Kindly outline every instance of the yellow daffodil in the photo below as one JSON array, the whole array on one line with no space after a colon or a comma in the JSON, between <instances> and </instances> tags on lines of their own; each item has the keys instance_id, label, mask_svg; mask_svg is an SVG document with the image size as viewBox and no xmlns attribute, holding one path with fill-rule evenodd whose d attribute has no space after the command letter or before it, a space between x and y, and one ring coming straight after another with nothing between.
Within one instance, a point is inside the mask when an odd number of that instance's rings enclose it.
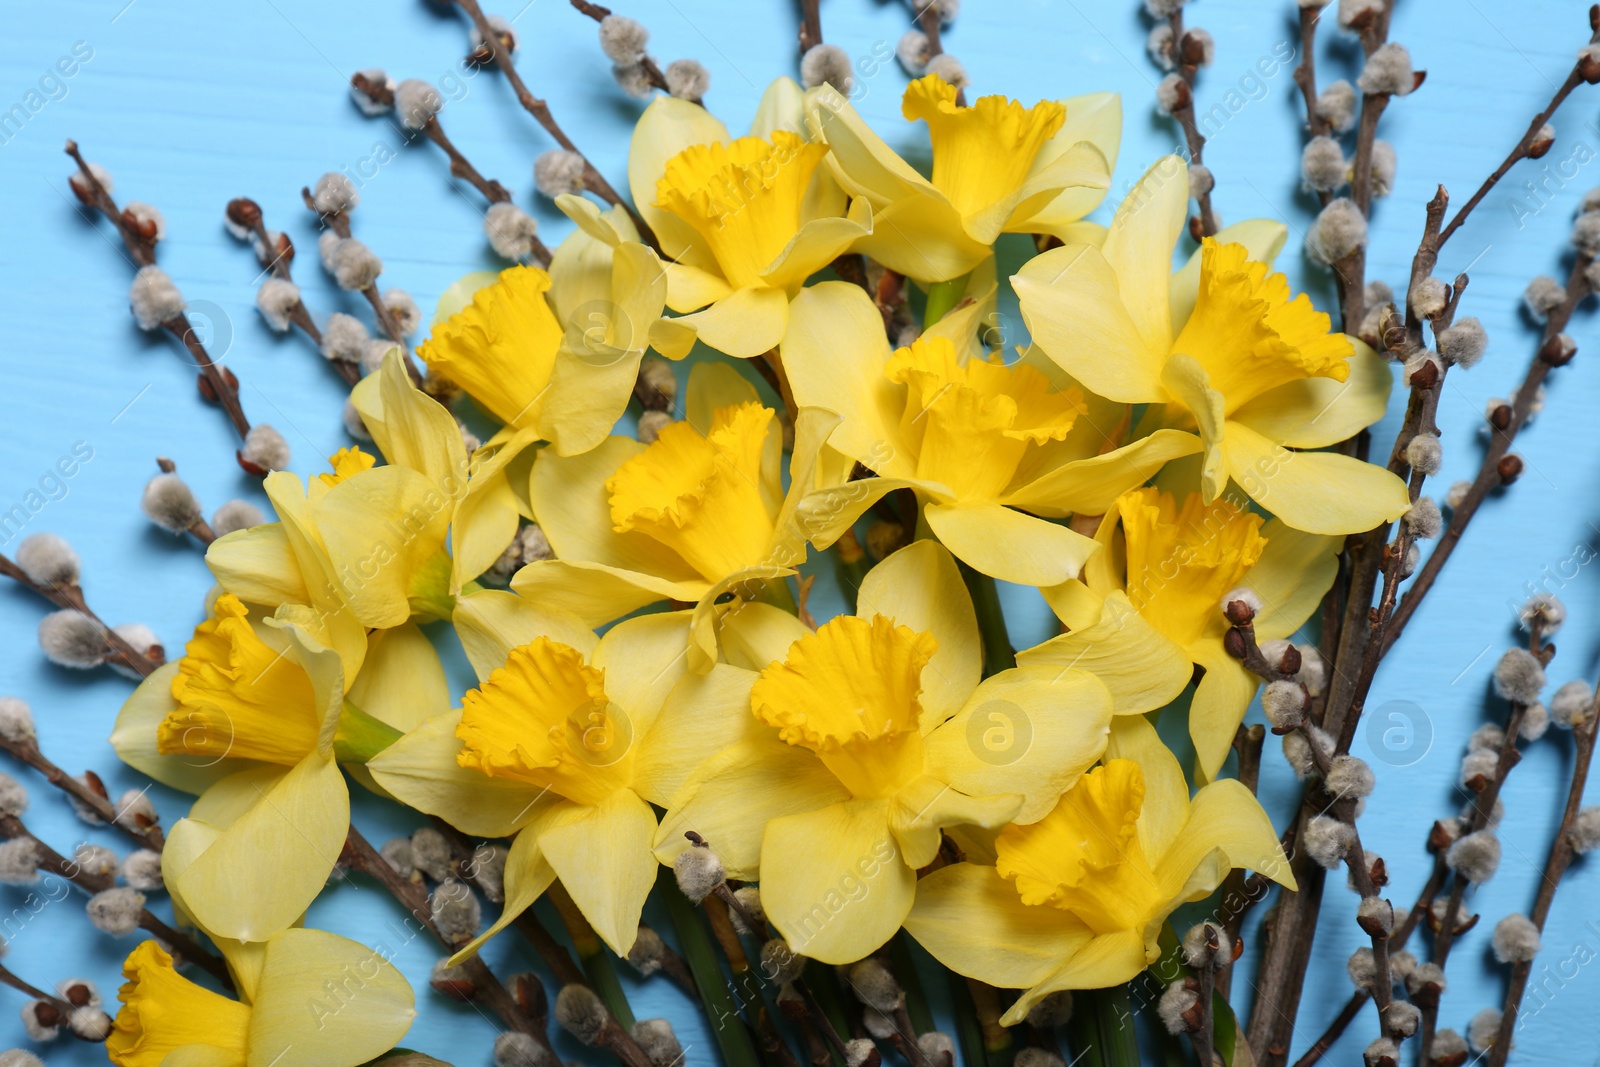
<instances>
[{"instance_id":1,"label":"yellow daffodil","mask_svg":"<svg viewBox=\"0 0 1600 1067\"><path fill-rule=\"evenodd\" d=\"M831 447L878 476L808 493L800 513L813 543L826 548L882 495L902 487L916 490L928 527L957 557L983 573L1017 583L1051 587L1075 576L1095 546L1092 540L1052 520L1074 513L1100 514L1120 492L1145 481L1170 459L1194 453L1200 445L1192 433L1162 429L1126 446L1103 452L1105 427L1083 419L1087 397L1076 385L1059 386L1028 360L1008 366L981 350L965 316L935 327L908 348L891 350L874 303L858 286L825 281L796 297L782 353L797 403L840 413L843 419L828 441Z\"/></svg>"},{"instance_id":2,"label":"yellow daffodil","mask_svg":"<svg viewBox=\"0 0 1600 1067\"><path fill-rule=\"evenodd\" d=\"M959 278L983 262L1000 233L1050 233L1068 240L1085 232L1077 222L1097 206L1107 189L1120 142L1121 108L1116 94L1096 94L1027 106L1000 96L982 97L970 108L956 104L957 90L934 74L908 85L901 108L906 119L926 122L932 144L932 177L924 178L873 132L842 94L819 93L811 116L818 135L832 150L830 166L855 203L869 202L876 218L873 232L856 242L855 248L895 271L929 284Z\"/></svg>"},{"instance_id":3,"label":"yellow daffodil","mask_svg":"<svg viewBox=\"0 0 1600 1067\"><path fill-rule=\"evenodd\" d=\"M1218 498L1230 480L1287 524L1310 533L1339 534L1365 531L1405 513L1410 501L1404 484L1382 467L1330 452L1289 451L1320 448L1349 438L1382 417L1392 378L1380 359L1361 343L1329 331L1329 320L1302 294L1292 299L1286 279L1252 257L1248 246L1208 239L1201 250L1194 300L1181 295L1170 274L1172 252L1186 219L1188 188L1182 161L1170 157L1158 162L1121 204L1102 242L1056 248L1031 260L1013 280L1034 344L1087 389L1120 403L1156 405L1145 424L1197 430L1204 445L1201 482L1205 503Z\"/></svg>"},{"instance_id":4,"label":"yellow daffodil","mask_svg":"<svg viewBox=\"0 0 1600 1067\"><path fill-rule=\"evenodd\" d=\"M1084 649L1099 644L1109 600L1118 612L1132 611L1166 643L1165 660L1178 659L1186 682L1189 663L1205 668L1189 711L1189 730L1196 749L1198 776L1207 781L1219 774L1237 728L1256 691L1259 679L1224 651L1223 638L1228 626L1222 612L1223 601L1234 589L1249 589L1263 601L1254 625L1260 640L1289 638L1315 612L1335 576L1342 538L1298 532L1277 518L1265 521L1224 496L1206 505L1199 493L1190 493L1181 501L1153 487L1125 493L1104 516L1096 538L1104 548L1085 568L1082 579L1045 591L1045 596L1070 633L1019 655L1019 663L1075 662Z\"/></svg>"},{"instance_id":5,"label":"yellow daffodil","mask_svg":"<svg viewBox=\"0 0 1600 1067\"><path fill-rule=\"evenodd\" d=\"M632 197L669 258L667 304L681 316L664 320L652 334L652 344L671 359L684 357L697 339L729 356L754 358L774 348L784 335L789 300L810 277L872 231L872 207L860 199L846 212L847 198L822 165L828 147L803 136L803 93L791 79L781 78L767 88L749 135L735 140L722 123L697 104L663 95L650 104L635 127L628 161Z\"/></svg>"},{"instance_id":6,"label":"yellow daffodil","mask_svg":"<svg viewBox=\"0 0 1600 1067\"><path fill-rule=\"evenodd\" d=\"M382 633L373 639L361 680L346 693L347 678L340 656L296 628L252 619L236 596L218 595L212 616L198 626L183 655L146 678L121 709L111 740L122 760L167 785L200 794L188 817L173 828L171 838L195 840L182 871L167 870L168 886L198 924L222 938L259 942L295 922L323 887L343 845L349 824L349 798L338 759L362 759L428 714L449 705L443 672L428 640L413 625ZM355 698L368 700L371 711L354 704Z\"/></svg>"},{"instance_id":7,"label":"yellow daffodil","mask_svg":"<svg viewBox=\"0 0 1600 1067\"><path fill-rule=\"evenodd\" d=\"M356 1067L394 1048L410 1027L415 1012L413 992L403 976L379 953L353 941L320 930L294 929L275 934L263 947L260 972L240 1002L194 984L176 972L172 957L153 941L143 941L123 962L124 984L118 993L121 1006L105 1045L110 1061L120 1067L267 1067L284 1061L316 1067Z\"/></svg>"},{"instance_id":8,"label":"yellow daffodil","mask_svg":"<svg viewBox=\"0 0 1600 1067\"><path fill-rule=\"evenodd\" d=\"M577 197L562 197L561 205L580 225L554 252L549 271L527 266L511 267L486 285L481 275L470 275L457 284L449 299L456 307L417 350L432 372L459 387L508 428L530 432L565 454L583 453L605 437L627 406L640 361L666 300L667 280L656 254L639 242L637 232L621 207L605 213Z\"/></svg>"},{"instance_id":9,"label":"yellow daffodil","mask_svg":"<svg viewBox=\"0 0 1600 1067\"><path fill-rule=\"evenodd\" d=\"M574 616L506 592L486 591L463 597L454 622L480 681L463 699L461 709L434 716L369 761L367 768L381 787L406 804L445 819L465 833L488 838L515 835L505 870L505 906L499 919L459 955L469 954L533 903L557 877L607 945L624 956L634 941L644 900L655 880L657 865L651 851L658 820L650 805L664 806L690 769L723 742L686 706L664 711L667 695L687 673L688 612L647 615L617 624L600 639Z\"/></svg>"},{"instance_id":10,"label":"yellow daffodil","mask_svg":"<svg viewBox=\"0 0 1600 1067\"><path fill-rule=\"evenodd\" d=\"M1297 888L1270 821L1252 794L1234 779L1212 783L1190 796L1180 768L1145 719L1131 715L1116 720L1104 765L1089 771L1039 822L1006 827L995 841L996 864L957 863L923 877L905 927L939 961L956 972L998 987L1024 990L1001 1019L1007 1026L1020 1022L1040 999L1058 990L1102 988L1127 982L1159 957L1158 935L1168 916L1181 904L1209 896L1233 867L1252 868L1291 889Z\"/></svg>"},{"instance_id":11,"label":"yellow daffodil","mask_svg":"<svg viewBox=\"0 0 1600 1067\"><path fill-rule=\"evenodd\" d=\"M760 881L763 911L796 952L830 963L848 963L872 953L900 927L917 891L917 870L933 861L947 825L996 826L1041 818L1103 750L1112 712L1112 694L1095 676L1070 667L1015 668L979 682L981 653L975 613L952 556L936 543L925 539L902 549L869 571L859 594L857 614L838 616L814 632L771 605L749 604L725 621L729 662L688 680L668 700L669 708L681 703L726 746L692 774L673 800L657 836L658 856L669 862L685 845L686 830L704 835L736 878Z\"/></svg>"},{"instance_id":12,"label":"yellow daffodil","mask_svg":"<svg viewBox=\"0 0 1600 1067\"><path fill-rule=\"evenodd\" d=\"M594 627L662 599L695 604L692 661L697 670L707 669L716 658L714 619L725 593L747 598L776 589L804 557L805 541L794 533L793 515L799 489L811 483L809 471L828 427L823 413L802 411L797 426L788 497L781 486L782 432L774 412L760 404L754 387L726 364L701 363L693 367L686 390L687 418L667 426L650 446L616 435L582 456L564 457L544 450L534 462L530 488L533 511L557 558L531 563L514 576L511 587L529 599L573 612Z\"/></svg>"}]
</instances>

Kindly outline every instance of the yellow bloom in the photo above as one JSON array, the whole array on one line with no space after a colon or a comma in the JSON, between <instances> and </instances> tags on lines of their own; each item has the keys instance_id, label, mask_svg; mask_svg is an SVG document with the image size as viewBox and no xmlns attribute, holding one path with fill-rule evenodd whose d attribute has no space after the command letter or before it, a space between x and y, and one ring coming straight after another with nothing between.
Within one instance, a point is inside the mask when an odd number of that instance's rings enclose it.
<instances>
[{"instance_id":1,"label":"yellow bloom","mask_svg":"<svg viewBox=\"0 0 1600 1067\"><path fill-rule=\"evenodd\" d=\"M481 683L463 698L461 710L434 715L366 764L376 781L393 796L423 812L441 817L472 836L514 837L505 872L505 904L500 918L457 956L469 955L526 909L557 877L604 942L625 956L637 933L641 909L658 871L651 849L658 822L651 805L664 806L691 768L725 741L689 706L669 707L668 695L688 673L685 651L692 613L650 614L618 623L600 639L578 619L549 605L504 592L484 591L463 597L454 624Z\"/></svg>"},{"instance_id":2,"label":"yellow bloom","mask_svg":"<svg viewBox=\"0 0 1600 1067\"><path fill-rule=\"evenodd\" d=\"M1071 668L1012 669L979 682L981 653L974 610L952 556L934 541L921 540L899 551L870 571L859 593L859 614L838 616L813 633L792 616L767 604L748 604L725 619L724 643L730 662L683 683L668 702L688 707L726 746L695 770L673 798L656 837L657 856L668 862L685 846L684 831L695 830L710 840L734 877L760 881L764 912L795 950L828 963L849 963L874 951L902 924L917 889L917 870L933 862L946 826L992 827L1040 818L1104 749L1113 696L1093 675Z\"/></svg>"},{"instance_id":3,"label":"yellow bloom","mask_svg":"<svg viewBox=\"0 0 1600 1067\"><path fill-rule=\"evenodd\" d=\"M954 971L993 985L1025 990L1001 1019L1007 1026L1020 1022L1040 999L1058 990L1100 988L1127 982L1160 956L1158 936L1169 915L1183 903L1208 897L1233 867L1252 868L1294 890L1295 883L1268 817L1248 790L1233 779L1212 783L1190 797L1181 771L1145 719L1129 716L1116 719L1105 763L1082 776L1045 817L1029 826L1007 826L995 840L996 864L960 863L937 870L922 880L905 928L934 956Z\"/></svg>"},{"instance_id":4,"label":"yellow bloom","mask_svg":"<svg viewBox=\"0 0 1600 1067\"><path fill-rule=\"evenodd\" d=\"M667 304L681 316L662 320L651 330L651 343L668 358L683 358L697 340L735 358L759 356L775 347L784 334L789 301L807 279L872 231L872 207L863 199L846 210L847 198L822 163L828 148L803 136L804 94L792 80L783 77L767 88L748 136L733 139L724 125L699 106L668 96L657 97L639 118L630 147L629 176L634 200L669 258Z\"/></svg>"},{"instance_id":5,"label":"yellow bloom","mask_svg":"<svg viewBox=\"0 0 1600 1067\"><path fill-rule=\"evenodd\" d=\"M269 1067L292 1052L294 1062L312 1067L354 1067L392 1049L409 1028L415 1013L413 993L402 975L378 953L352 941L315 929L286 930L267 942L246 1004L203 989L176 973L172 958L153 941L144 941L127 957L122 970L127 980L118 993L122 1005L106 1044L109 1059L119 1067L159 1067L175 1051L184 1063L223 1067Z\"/></svg>"},{"instance_id":6,"label":"yellow bloom","mask_svg":"<svg viewBox=\"0 0 1600 1067\"><path fill-rule=\"evenodd\" d=\"M855 248L891 269L926 283L960 278L988 257L995 239L1004 232L1051 233L1066 239L1088 232L1079 221L1097 206L1108 185L1120 141L1120 100L1111 93L1038 103L1029 108L1000 96L982 97L971 108L956 105L957 90L934 74L908 85L901 108L906 119L926 121L932 146L932 180L923 177L889 148L840 94L825 92L818 94L810 121L832 151L831 162L839 181L857 202L869 202L878 221L873 233L856 241Z\"/></svg>"},{"instance_id":7,"label":"yellow bloom","mask_svg":"<svg viewBox=\"0 0 1600 1067\"><path fill-rule=\"evenodd\" d=\"M1196 748L1197 776L1206 781L1218 775L1236 731L1255 693L1259 680L1223 649L1226 622L1221 607L1228 593L1243 587L1256 593L1264 605L1254 624L1261 640L1289 638L1312 614L1335 577L1341 538L1303 533L1276 519L1265 522L1226 496L1206 504L1198 492L1187 495L1180 506L1173 496L1152 487L1124 493L1104 515L1096 538L1103 548L1084 569L1082 580L1045 590L1045 596L1069 632L1019 655L1019 663L1077 663L1087 654L1089 670L1107 652L1106 640L1137 649L1145 664L1145 681L1157 690L1140 710L1162 706L1184 688L1195 664L1205 669L1189 711L1189 732Z\"/></svg>"},{"instance_id":8,"label":"yellow bloom","mask_svg":"<svg viewBox=\"0 0 1600 1067\"><path fill-rule=\"evenodd\" d=\"M165 784L200 795L189 816L173 827L164 856L167 887L196 923L219 940L260 942L296 922L325 885L349 828L349 796L338 760L363 760L407 728L449 706L442 666L426 637L413 624L374 634L362 673L349 688L341 657L292 625L253 619L235 596L218 595L213 616L199 625L183 656L144 679L120 712L111 739L121 759Z\"/></svg>"},{"instance_id":9,"label":"yellow bloom","mask_svg":"<svg viewBox=\"0 0 1600 1067\"><path fill-rule=\"evenodd\" d=\"M327 486L334 486L360 472L371 468L375 462L375 457L362 451L359 447L342 448L328 460L333 469L332 473L323 473L318 476L320 481Z\"/></svg>"},{"instance_id":10,"label":"yellow bloom","mask_svg":"<svg viewBox=\"0 0 1600 1067\"><path fill-rule=\"evenodd\" d=\"M1357 533L1399 517L1410 505L1404 483L1383 468L1341 454L1287 450L1321 448L1352 436L1382 417L1391 383L1390 372L1368 347L1329 331L1329 320L1303 294L1291 300L1287 281L1262 262L1282 243L1275 228L1252 222L1204 243L1194 262L1174 276L1170 256L1185 223L1188 191L1181 160L1169 157L1158 162L1123 202L1102 240L1056 248L1033 259L1012 279L1035 344L1062 369L1093 392L1118 403L1153 405L1137 433L1165 427L1197 431L1203 445L1199 482L1206 504L1218 498L1232 479L1252 498L1296 529L1323 534Z\"/></svg>"},{"instance_id":11,"label":"yellow bloom","mask_svg":"<svg viewBox=\"0 0 1600 1067\"><path fill-rule=\"evenodd\" d=\"M439 304L442 317L417 352L435 374L459 386L510 430L527 431L566 454L583 453L604 437L625 410L637 369L666 300L666 278L656 254L639 242L638 234L621 207L604 212L578 196L562 196L557 203L579 226L555 251L549 271L527 266L512 267L496 277L473 274L461 279Z\"/></svg>"},{"instance_id":12,"label":"yellow bloom","mask_svg":"<svg viewBox=\"0 0 1600 1067\"><path fill-rule=\"evenodd\" d=\"M534 463L530 488L532 508L557 558L524 566L513 579L513 588L527 598L573 612L595 627L661 599L696 604L691 657L696 670L706 670L716 658L715 617L728 609L716 602L729 592L748 600L783 580L804 557L804 539L796 534L793 515L800 491L814 481L810 472L826 430L821 413L801 411L791 465L791 487L786 495L780 480L781 432L773 412L759 402L754 388L727 364L698 363L691 372L686 393L686 419L670 425L648 446L626 437L610 437L590 453L567 458L544 450Z\"/></svg>"},{"instance_id":13,"label":"yellow bloom","mask_svg":"<svg viewBox=\"0 0 1600 1067\"><path fill-rule=\"evenodd\" d=\"M916 491L930 530L958 557L984 574L1022 584L1050 586L1074 577L1095 547L1091 540L1054 521L1075 512L1099 515L1119 493L1146 480L1168 460L1193 453L1199 445L1192 433L1160 430L1124 447L1102 453L1103 429L1078 418L1085 410L1085 394L1075 385L1055 382L1031 359L1007 365L977 345L977 324L993 293L955 311L905 350L891 351L874 304L858 286L822 282L797 296L782 353L797 403L840 413L842 421L829 440L830 447L879 477L847 482L849 461L823 485L809 487L799 513L811 542L825 548L846 531L880 496L904 487Z\"/></svg>"}]
</instances>

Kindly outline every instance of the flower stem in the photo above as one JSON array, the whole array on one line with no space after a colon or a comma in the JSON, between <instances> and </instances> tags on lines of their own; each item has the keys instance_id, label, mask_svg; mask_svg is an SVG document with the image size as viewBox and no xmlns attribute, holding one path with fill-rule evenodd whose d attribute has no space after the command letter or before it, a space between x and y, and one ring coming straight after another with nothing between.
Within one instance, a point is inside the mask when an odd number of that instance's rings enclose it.
<instances>
[{"instance_id":1,"label":"flower stem","mask_svg":"<svg viewBox=\"0 0 1600 1067\"><path fill-rule=\"evenodd\" d=\"M1016 665L1015 654L1007 632L1003 613L994 579L958 561L959 568L971 596L976 614L984 653L984 676L987 677Z\"/></svg>"},{"instance_id":2,"label":"flower stem","mask_svg":"<svg viewBox=\"0 0 1600 1067\"><path fill-rule=\"evenodd\" d=\"M594 991L601 999L624 1030L631 1032L635 1019L611 957L606 948L562 884L556 880L545 893L559 915L573 943L581 965Z\"/></svg>"},{"instance_id":3,"label":"flower stem","mask_svg":"<svg viewBox=\"0 0 1600 1067\"><path fill-rule=\"evenodd\" d=\"M932 284L928 289L923 324L924 329L931 327L937 323L959 303L968 283L969 274L951 280Z\"/></svg>"}]
</instances>

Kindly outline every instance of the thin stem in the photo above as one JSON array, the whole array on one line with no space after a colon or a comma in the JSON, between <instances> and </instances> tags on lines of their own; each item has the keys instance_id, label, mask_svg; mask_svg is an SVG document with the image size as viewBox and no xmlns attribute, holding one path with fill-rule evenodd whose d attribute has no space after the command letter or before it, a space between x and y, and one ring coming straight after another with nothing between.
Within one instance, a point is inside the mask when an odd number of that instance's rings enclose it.
<instances>
[{"instance_id":1,"label":"thin stem","mask_svg":"<svg viewBox=\"0 0 1600 1067\"><path fill-rule=\"evenodd\" d=\"M799 35L800 52L803 55L812 48L824 42L820 16L820 0L800 0L802 19Z\"/></svg>"},{"instance_id":2,"label":"thin stem","mask_svg":"<svg viewBox=\"0 0 1600 1067\"><path fill-rule=\"evenodd\" d=\"M1173 117L1178 120L1184 134L1189 154L1188 163L1193 166L1203 166L1203 152L1206 141L1197 124L1194 103L1194 91L1198 67L1186 61L1182 51L1185 34L1182 8L1178 7L1169 18L1172 40L1173 59L1179 76L1183 79L1185 91L1184 102L1172 110ZM1198 234L1196 238L1215 235L1220 228L1211 203L1211 190L1194 193L1198 208Z\"/></svg>"},{"instance_id":3,"label":"thin stem","mask_svg":"<svg viewBox=\"0 0 1600 1067\"><path fill-rule=\"evenodd\" d=\"M112 825L141 847L160 852L164 846L164 836L160 825L138 826L118 818L118 812L107 797L87 786L66 772L42 753L35 739L30 738L19 742L0 737L0 747L18 760L40 772L48 782L82 804L92 809L102 821Z\"/></svg>"},{"instance_id":4,"label":"thin stem","mask_svg":"<svg viewBox=\"0 0 1600 1067\"><path fill-rule=\"evenodd\" d=\"M669 86L656 61L647 54L640 58L640 67L644 70L648 84L657 89L670 92ZM610 8L583 0L571 0L572 7L598 22L602 21L613 13ZM701 103L697 99L694 103Z\"/></svg>"}]
</instances>

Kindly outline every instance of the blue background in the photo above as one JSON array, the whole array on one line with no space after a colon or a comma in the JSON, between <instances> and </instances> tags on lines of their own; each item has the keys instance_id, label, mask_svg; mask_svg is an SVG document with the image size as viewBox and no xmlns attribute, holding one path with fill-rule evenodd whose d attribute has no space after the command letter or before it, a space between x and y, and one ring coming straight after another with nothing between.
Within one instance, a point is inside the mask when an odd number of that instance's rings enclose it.
<instances>
[{"instance_id":1,"label":"blue background","mask_svg":"<svg viewBox=\"0 0 1600 1067\"><path fill-rule=\"evenodd\" d=\"M465 21L415 0L362 5L328 0L82 0L11 6L0 45L0 112L41 87L54 97L0 143L0 305L6 325L4 433L0 435L0 513L19 502L78 441L94 456L24 528L65 534L82 553L89 601L110 622L145 621L176 656L200 615L208 578L195 545L151 528L136 506L157 454L170 456L210 510L235 495L266 503L231 458L236 443L222 416L199 402L190 369L166 337L141 335L125 309L130 264L109 228L84 222L67 188L66 136L114 173L118 201L148 200L165 212L169 230L159 258L194 305L209 300L213 347L239 375L245 409L285 432L303 474L344 443L341 385L301 337L271 335L253 309L255 260L221 228L223 203L250 194L303 249L297 277L316 316L357 307L317 269L312 226L297 191L328 169L346 169L362 186L355 231L385 258L384 284L407 288L425 309L464 271L498 266L481 235L481 199L449 181L441 155L425 142L405 149L394 125L358 115L345 94L349 73L373 65L447 85L446 130L483 172L505 182L558 240L568 224L531 194L530 162L552 142L516 105L497 75L464 73ZM1595 674L1600 601L1587 561L1595 556L1600 380L1588 358L1597 333L1588 308L1573 323L1581 355L1552 378L1549 403L1519 447L1528 471L1508 497L1491 502L1377 681L1358 755L1394 727L1362 834L1388 861L1397 906L1411 902L1429 866L1421 846L1430 822L1460 805L1453 784L1466 735L1500 709L1487 693L1491 666L1513 636L1510 608L1536 587L1557 591L1572 609L1551 684ZM1588 34L1581 5L1565 0L1464 0L1446 5L1400 4L1392 33L1430 73L1424 89L1387 110L1381 134L1400 148L1398 189L1377 207L1368 277L1404 280L1428 198L1442 181L1463 201L1541 108ZM1520 381L1536 332L1517 304L1530 276L1561 271L1571 214L1583 190L1600 180L1596 95L1582 88L1559 118L1548 170L1578 154L1544 211L1519 186L1539 165L1521 166L1450 245L1437 271L1444 278L1474 264L1463 312L1486 322L1492 349L1478 369L1451 376L1440 411L1447 455L1436 493L1477 469L1484 401ZM975 89L1030 99L1108 89L1123 92L1127 122L1110 204L1179 134L1152 106L1157 72L1144 53L1146 26L1131 0L971 0L945 41L970 69ZM1289 2L1204 0L1188 16L1216 36L1217 63L1202 75L1202 109L1236 86L1247 101L1206 148L1223 218L1279 217L1293 234L1279 265L1326 305L1332 286L1299 252L1312 201L1299 189L1300 110L1287 65L1260 89L1248 80L1258 61L1296 39ZM633 0L624 11L647 22L659 60L695 56L714 74L707 105L739 132L771 77L794 73L797 14L789 4L701 0ZM1565 788L1571 737L1554 732L1529 748L1505 792L1510 819L1500 874L1472 900L1487 916L1454 953L1442 1019L1454 1027L1502 997L1501 975L1486 947L1496 917L1529 907ZM521 71L593 160L622 187L629 129L642 106L614 88L591 23L559 0L514 0ZM85 675L48 665L34 644L41 603L11 587L0 588L0 688L32 702L45 750L70 770L95 767L116 791L144 783L118 765L104 738L130 684L106 670ZM47 906L15 935L7 964L39 985L82 974L113 996L125 944L91 930L77 898ZM1523 1062L1595 1063L1600 1041L1590 1017L1600 975L1583 967L1519 1033ZM420 1015L405 1044L465 1064L486 1063L494 1027L425 990L433 949L419 940L399 947L397 960L419 989ZM1310 1043L1349 993L1343 959L1366 939L1353 924L1354 897L1330 888L1294 1052ZM900 0L824 0L824 35L857 57L886 54L910 22ZM1579 862L1551 917L1540 966L1600 951L1595 871ZM399 945L397 911L373 885L337 885L315 906L311 922L369 942ZM35 798L29 824L62 852L89 838L126 852L125 840L76 822L61 797L21 771ZM865 81L856 103L876 127L909 148L917 134L897 114L904 74L891 62ZM708 1038L673 990L657 981L633 989L637 1014L672 1016L695 1064L710 1061ZM1319 58L1321 80L1354 75L1355 45L1328 29ZM1295 790L1286 766L1269 751L1263 796L1280 820ZM359 800L358 821L376 841L414 825L391 810ZM1044 636L1046 621L1033 596L1009 590L1022 645ZM20 995L0 991L0 1047L21 1042ZM1377 1030L1368 1011L1329 1062L1352 1063ZM98 1062L101 1051L66 1040L41 1051L52 1064ZM94 55L65 83L40 82L79 41ZM506 937L488 951L496 967L521 968L521 949ZM185 811L186 797L154 790L167 824ZM21 904L25 890L0 888L0 913Z\"/></svg>"}]
</instances>

